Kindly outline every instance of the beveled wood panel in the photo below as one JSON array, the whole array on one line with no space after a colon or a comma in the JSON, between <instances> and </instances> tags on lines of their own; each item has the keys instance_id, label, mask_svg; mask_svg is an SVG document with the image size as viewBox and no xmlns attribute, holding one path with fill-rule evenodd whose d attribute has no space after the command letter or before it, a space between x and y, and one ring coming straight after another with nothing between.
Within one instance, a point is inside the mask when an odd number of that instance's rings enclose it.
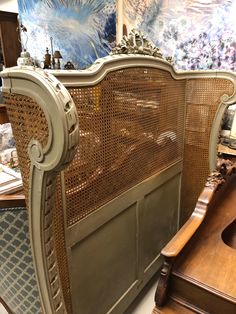
<instances>
[{"instance_id":1,"label":"beveled wood panel","mask_svg":"<svg viewBox=\"0 0 236 314\"><path fill-rule=\"evenodd\" d=\"M160 251L176 230L178 226L179 196L182 163L180 162L158 173L127 191L75 225L67 230L70 257L73 300L79 300L74 303L75 313L91 314L95 312L99 314L109 313L118 314L123 312L148 281L158 270L162 262Z\"/></svg>"},{"instance_id":2,"label":"beveled wood panel","mask_svg":"<svg viewBox=\"0 0 236 314\"><path fill-rule=\"evenodd\" d=\"M74 313L93 314L91 313L102 314L107 313L117 300L121 296L130 288L137 278L136 249L136 226L135 211L137 206L133 205L114 219L99 229L84 240L72 247L72 293L79 298L73 297L74 305Z\"/></svg>"},{"instance_id":3,"label":"beveled wood panel","mask_svg":"<svg viewBox=\"0 0 236 314\"><path fill-rule=\"evenodd\" d=\"M235 302L223 293L216 290L208 286L203 283L181 275L174 272L171 281L171 290L170 292L171 298L176 299L180 302L191 308L199 309L195 313L223 314L235 314L235 310L236 306Z\"/></svg>"},{"instance_id":4,"label":"beveled wood panel","mask_svg":"<svg viewBox=\"0 0 236 314\"><path fill-rule=\"evenodd\" d=\"M180 181L180 174L173 177L163 184L155 189L150 193L145 196L144 205L140 212L140 228L141 248L142 256L141 256L143 268L147 269L166 244L176 232L178 228L178 214Z\"/></svg>"}]
</instances>

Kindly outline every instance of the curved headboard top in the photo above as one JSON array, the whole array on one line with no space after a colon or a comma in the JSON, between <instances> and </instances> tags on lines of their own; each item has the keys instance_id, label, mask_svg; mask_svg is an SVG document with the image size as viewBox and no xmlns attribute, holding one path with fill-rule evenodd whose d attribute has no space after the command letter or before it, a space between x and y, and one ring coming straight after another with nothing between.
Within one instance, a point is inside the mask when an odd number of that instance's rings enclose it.
<instances>
[{"instance_id":1,"label":"curved headboard top","mask_svg":"<svg viewBox=\"0 0 236 314\"><path fill-rule=\"evenodd\" d=\"M158 47L157 47L149 40L145 36L142 32L133 29L128 36L124 36L120 43L116 46L108 56L96 60L89 68L81 70L46 70L47 73L51 73L56 77L66 86L74 87L87 86L92 86L98 84L109 72L131 67L142 67L163 69L171 73L172 77L177 80L181 79L198 78L220 78L232 81L235 86L236 82L236 73L222 70L176 71L173 66L173 61L172 57L165 57ZM4 70L1 74L5 81L7 76L17 75L15 71L21 70L23 75L30 71L39 72L42 70L31 66L21 66ZM233 96L235 101L236 97L234 92ZM232 104L232 97L230 97L230 101Z\"/></svg>"},{"instance_id":2,"label":"curved headboard top","mask_svg":"<svg viewBox=\"0 0 236 314\"><path fill-rule=\"evenodd\" d=\"M56 77L66 86L80 86L95 85L101 81L109 72L125 68L138 67L144 67L161 69L170 72L173 78L179 80L179 79L202 78L219 78L226 79L232 81L235 86L236 84L236 73L222 70L205 70L179 71L175 70L172 64L168 61L159 57L149 56L150 55L130 54L119 54L115 55L110 55L96 60L94 64L87 69L83 70L48 70L48 72L53 74Z\"/></svg>"}]
</instances>

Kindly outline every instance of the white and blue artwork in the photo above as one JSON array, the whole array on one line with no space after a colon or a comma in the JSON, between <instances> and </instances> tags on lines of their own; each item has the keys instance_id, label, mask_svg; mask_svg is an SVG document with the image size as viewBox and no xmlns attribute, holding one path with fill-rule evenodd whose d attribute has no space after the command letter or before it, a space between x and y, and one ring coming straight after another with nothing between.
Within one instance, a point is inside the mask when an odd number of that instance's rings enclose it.
<instances>
[{"instance_id":1,"label":"white and blue artwork","mask_svg":"<svg viewBox=\"0 0 236 314\"><path fill-rule=\"evenodd\" d=\"M59 50L63 58L60 63L63 65L69 61L73 63L76 69L83 69L89 67L96 59L107 55L115 44L116 34L116 0L23 0L18 0L19 12L20 19L22 23L27 29L27 34L28 40L24 39L25 35L22 35L23 46L26 46L32 57L36 59L39 63L43 62L47 46L49 49L51 53L51 42L50 38L52 37L54 51Z\"/></svg>"},{"instance_id":2,"label":"white and blue artwork","mask_svg":"<svg viewBox=\"0 0 236 314\"><path fill-rule=\"evenodd\" d=\"M133 0L124 0L124 15L123 20L129 30L134 27L144 32L161 50L165 56L172 56L175 61L175 67L183 70L214 69L236 70L236 1L232 0Z\"/></svg>"}]
</instances>

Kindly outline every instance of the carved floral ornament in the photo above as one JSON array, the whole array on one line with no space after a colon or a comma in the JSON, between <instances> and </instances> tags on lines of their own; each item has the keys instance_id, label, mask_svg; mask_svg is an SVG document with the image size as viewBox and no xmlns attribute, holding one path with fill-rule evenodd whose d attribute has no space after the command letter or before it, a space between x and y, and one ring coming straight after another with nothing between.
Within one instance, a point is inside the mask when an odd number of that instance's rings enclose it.
<instances>
[{"instance_id":1,"label":"carved floral ornament","mask_svg":"<svg viewBox=\"0 0 236 314\"><path fill-rule=\"evenodd\" d=\"M232 161L223 159L219 159L216 166L216 170L214 171L208 176L205 186L211 189L215 189L218 185L220 187L225 182L226 178L226 176L229 176L236 172L236 166Z\"/></svg>"},{"instance_id":2,"label":"carved floral ornament","mask_svg":"<svg viewBox=\"0 0 236 314\"><path fill-rule=\"evenodd\" d=\"M140 31L133 29L129 34L128 36L123 36L123 38L119 44L114 48L112 50L111 54L137 54L148 55L156 57L163 59L166 59L169 63L173 63L173 61L172 57L168 57L164 58L159 48L155 46L152 42L148 40L144 34Z\"/></svg>"}]
</instances>

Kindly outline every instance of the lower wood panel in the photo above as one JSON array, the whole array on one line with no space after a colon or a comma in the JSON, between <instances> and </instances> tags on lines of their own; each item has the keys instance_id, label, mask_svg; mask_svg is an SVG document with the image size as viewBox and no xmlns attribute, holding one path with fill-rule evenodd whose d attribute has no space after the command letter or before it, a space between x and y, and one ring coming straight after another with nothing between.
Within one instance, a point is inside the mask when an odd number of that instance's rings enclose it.
<instances>
[{"instance_id":1,"label":"lower wood panel","mask_svg":"<svg viewBox=\"0 0 236 314\"><path fill-rule=\"evenodd\" d=\"M133 205L92 234L81 242L76 245L72 248L72 282L73 290L79 296L74 305L75 313L92 314L90 313L102 314L106 313L113 305L131 286L137 278L136 263L136 232L135 205Z\"/></svg>"},{"instance_id":2,"label":"lower wood panel","mask_svg":"<svg viewBox=\"0 0 236 314\"><path fill-rule=\"evenodd\" d=\"M159 254L161 249L173 235L177 229L178 223L179 194L181 173L181 163L165 170L136 186L103 207L67 231L69 241L68 252L69 250L73 301L73 309L75 314L103 314L107 313L118 314L124 313L125 310L149 280L161 267L162 261Z\"/></svg>"},{"instance_id":3,"label":"lower wood panel","mask_svg":"<svg viewBox=\"0 0 236 314\"><path fill-rule=\"evenodd\" d=\"M145 196L144 201L144 206L140 210L140 240L142 271L145 271L152 263L165 245L173 236L176 233L178 225L178 203L179 197L180 175L177 175L166 182Z\"/></svg>"}]
</instances>

